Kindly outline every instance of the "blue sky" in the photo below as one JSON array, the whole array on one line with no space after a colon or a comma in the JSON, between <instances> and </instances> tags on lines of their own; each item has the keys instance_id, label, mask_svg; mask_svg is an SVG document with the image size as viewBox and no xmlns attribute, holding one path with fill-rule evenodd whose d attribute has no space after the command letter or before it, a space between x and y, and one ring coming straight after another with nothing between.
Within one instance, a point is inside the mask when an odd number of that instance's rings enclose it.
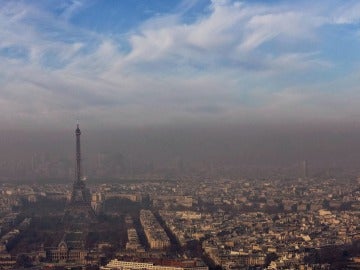
<instances>
[{"instance_id":1,"label":"blue sky","mask_svg":"<svg viewBox=\"0 0 360 270\"><path fill-rule=\"evenodd\" d=\"M360 2L347 0L305 1L162 0L115 0L17 1L0 1L0 125L5 126L38 126L52 124L65 126L77 119L88 124L103 126L151 125L183 122L200 123L208 122L291 121L312 122L320 121L357 122L360 117L360 27Z\"/></svg>"}]
</instances>

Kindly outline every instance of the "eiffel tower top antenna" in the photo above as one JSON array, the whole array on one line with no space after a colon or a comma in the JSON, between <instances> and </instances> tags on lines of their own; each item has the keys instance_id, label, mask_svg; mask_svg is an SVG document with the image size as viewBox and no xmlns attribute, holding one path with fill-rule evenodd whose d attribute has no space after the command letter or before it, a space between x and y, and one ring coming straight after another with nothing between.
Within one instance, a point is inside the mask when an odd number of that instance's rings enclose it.
<instances>
[{"instance_id":1,"label":"eiffel tower top antenna","mask_svg":"<svg viewBox=\"0 0 360 270\"><path fill-rule=\"evenodd\" d=\"M77 127L75 131L76 139L76 170L75 181L78 185L82 180L82 176L81 151L80 137L81 133L79 126L79 123L77 123Z\"/></svg>"}]
</instances>

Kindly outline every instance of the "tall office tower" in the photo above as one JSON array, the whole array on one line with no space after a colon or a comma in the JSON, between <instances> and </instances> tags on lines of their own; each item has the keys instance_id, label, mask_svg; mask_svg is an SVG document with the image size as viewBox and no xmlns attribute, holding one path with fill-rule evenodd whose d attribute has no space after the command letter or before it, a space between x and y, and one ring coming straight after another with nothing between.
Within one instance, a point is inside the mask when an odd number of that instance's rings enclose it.
<instances>
[{"instance_id":1,"label":"tall office tower","mask_svg":"<svg viewBox=\"0 0 360 270\"><path fill-rule=\"evenodd\" d=\"M302 170L303 178L307 178L308 176L308 165L307 160L304 160L302 163Z\"/></svg>"},{"instance_id":2,"label":"tall office tower","mask_svg":"<svg viewBox=\"0 0 360 270\"><path fill-rule=\"evenodd\" d=\"M82 178L82 166L81 153L80 138L81 132L78 124L75 131L76 139L76 164L75 179L73 185L70 201L65 209L64 222L70 222L74 225L79 224L88 224L95 221L95 214L91 206L91 198L89 190L87 189L84 181Z\"/></svg>"}]
</instances>

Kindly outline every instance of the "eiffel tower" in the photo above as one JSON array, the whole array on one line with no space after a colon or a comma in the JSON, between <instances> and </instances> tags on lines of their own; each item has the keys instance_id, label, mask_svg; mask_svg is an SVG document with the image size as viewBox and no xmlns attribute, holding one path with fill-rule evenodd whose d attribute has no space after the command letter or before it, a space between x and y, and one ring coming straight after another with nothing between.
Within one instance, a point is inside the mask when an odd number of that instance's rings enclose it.
<instances>
[{"instance_id":1,"label":"eiffel tower","mask_svg":"<svg viewBox=\"0 0 360 270\"><path fill-rule=\"evenodd\" d=\"M95 213L91 206L91 198L89 190L87 189L84 181L82 178L81 153L80 138L81 132L78 123L75 131L76 139L76 165L75 180L73 184L72 192L70 201L66 207L65 212L63 219L65 224L71 227L76 227L81 226L88 225L95 222L96 218Z\"/></svg>"}]
</instances>

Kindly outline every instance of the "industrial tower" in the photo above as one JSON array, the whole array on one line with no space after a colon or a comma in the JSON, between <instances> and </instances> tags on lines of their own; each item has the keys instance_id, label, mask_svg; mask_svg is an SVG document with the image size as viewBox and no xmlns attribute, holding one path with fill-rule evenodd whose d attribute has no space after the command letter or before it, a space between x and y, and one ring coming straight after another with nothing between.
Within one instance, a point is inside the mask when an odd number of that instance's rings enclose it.
<instances>
[{"instance_id":1,"label":"industrial tower","mask_svg":"<svg viewBox=\"0 0 360 270\"><path fill-rule=\"evenodd\" d=\"M89 190L87 189L84 181L82 177L82 170L81 147L80 140L81 132L78 123L75 131L76 141L76 164L75 179L73 185L71 196L70 200L65 210L64 221L72 225L83 224L88 224L94 222L96 218L93 210L91 206L91 198Z\"/></svg>"}]
</instances>

